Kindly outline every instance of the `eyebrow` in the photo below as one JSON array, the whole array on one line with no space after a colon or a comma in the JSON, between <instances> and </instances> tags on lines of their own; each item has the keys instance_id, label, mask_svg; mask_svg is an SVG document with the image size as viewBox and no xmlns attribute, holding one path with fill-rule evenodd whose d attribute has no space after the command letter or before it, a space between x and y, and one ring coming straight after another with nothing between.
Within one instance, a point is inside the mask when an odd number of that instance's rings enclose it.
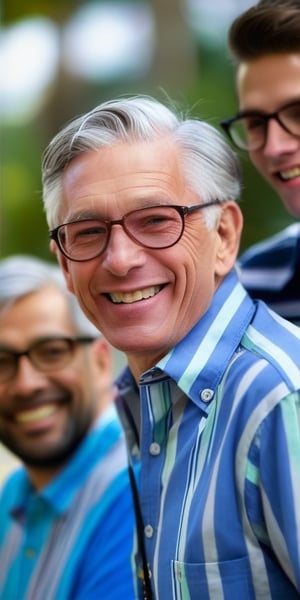
<instances>
[{"instance_id":1,"label":"eyebrow","mask_svg":"<svg viewBox=\"0 0 300 600\"><path fill-rule=\"evenodd\" d=\"M87 210L81 211L77 214L74 214L68 215L67 220L63 223L74 222L84 220L92 220L99 219L99 214L94 211L90 210Z\"/></svg>"},{"instance_id":2,"label":"eyebrow","mask_svg":"<svg viewBox=\"0 0 300 600\"><path fill-rule=\"evenodd\" d=\"M37 344L50 342L53 341L69 339L74 339L72 338L76 336L68 335L64 335L60 334L54 335L50 334L52 335L35 338L27 345L27 349ZM0 342L0 352L10 352L14 353L23 352L23 350L17 350L11 346L9 345L4 344Z\"/></svg>"}]
</instances>

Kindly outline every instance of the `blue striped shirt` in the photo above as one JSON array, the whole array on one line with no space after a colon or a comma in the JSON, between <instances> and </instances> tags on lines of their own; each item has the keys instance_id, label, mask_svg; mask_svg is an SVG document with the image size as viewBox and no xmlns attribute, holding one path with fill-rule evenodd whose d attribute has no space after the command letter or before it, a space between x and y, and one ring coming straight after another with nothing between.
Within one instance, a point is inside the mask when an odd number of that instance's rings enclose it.
<instances>
[{"instance_id":1,"label":"blue striped shirt","mask_svg":"<svg viewBox=\"0 0 300 600\"><path fill-rule=\"evenodd\" d=\"M101 416L96 425L85 438L66 466L51 483L37 494L33 489L23 468L11 475L4 486L0 500L0 600L121 600L130 600L134 599L133 580L130 559L133 541L134 519L126 466L127 462L124 440L113 405Z\"/></svg>"},{"instance_id":2,"label":"blue striped shirt","mask_svg":"<svg viewBox=\"0 0 300 600\"><path fill-rule=\"evenodd\" d=\"M300 369L300 329L270 311L263 302L253 303L233 271L218 289L208 311L182 341L153 368L140 377L141 429L141 448L128 415L127 396L130 392L130 374L128 370L120 381L120 412L132 451L132 462L141 463L139 483L147 556L156 600L289 600L299 598L300 588Z\"/></svg>"}]
</instances>

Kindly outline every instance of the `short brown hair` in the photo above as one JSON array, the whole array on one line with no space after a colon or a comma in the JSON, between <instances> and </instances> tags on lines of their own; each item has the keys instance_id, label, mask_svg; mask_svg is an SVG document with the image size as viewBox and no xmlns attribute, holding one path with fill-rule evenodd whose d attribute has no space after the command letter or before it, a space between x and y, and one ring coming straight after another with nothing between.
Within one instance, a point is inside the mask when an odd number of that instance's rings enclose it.
<instances>
[{"instance_id":1,"label":"short brown hair","mask_svg":"<svg viewBox=\"0 0 300 600\"><path fill-rule=\"evenodd\" d=\"M260 0L260 2L237 17L233 22L229 30L228 39L229 49L234 59L237 63L244 60L248 61L272 53L285 53L300 52L300 0Z\"/></svg>"}]
</instances>

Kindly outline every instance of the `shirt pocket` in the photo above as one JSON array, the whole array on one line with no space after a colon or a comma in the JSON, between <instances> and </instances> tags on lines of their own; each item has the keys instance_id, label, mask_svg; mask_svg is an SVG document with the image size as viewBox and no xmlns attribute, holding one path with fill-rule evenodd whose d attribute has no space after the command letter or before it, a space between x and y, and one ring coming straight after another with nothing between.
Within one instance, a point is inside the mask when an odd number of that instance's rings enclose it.
<instances>
[{"instance_id":1,"label":"shirt pocket","mask_svg":"<svg viewBox=\"0 0 300 600\"><path fill-rule=\"evenodd\" d=\"M250 566L247 557L237 559L215 563L186 563L179 561L172 561L172 571L174 595L174 600L253 600Z\"/></svg>"}]
</instances>

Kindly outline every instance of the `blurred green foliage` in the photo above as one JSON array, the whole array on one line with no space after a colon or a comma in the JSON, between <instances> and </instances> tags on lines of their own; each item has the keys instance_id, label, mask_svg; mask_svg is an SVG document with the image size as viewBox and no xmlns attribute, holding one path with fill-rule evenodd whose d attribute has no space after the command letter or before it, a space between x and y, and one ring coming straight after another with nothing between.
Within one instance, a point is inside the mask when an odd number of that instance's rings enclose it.
<instances>
[{"instance_id":1,"label":"blurred green foliage","mask_svg":"<svg viewBox=\"0 0 300 600\"><path fill-rule=\"evenodd\" d=\"M66 77L65 73L60 73L40 114L25 124L1 124L0 160L0 254L4 256L19 252L32 253L46 259L52 259L48 246L49 239L45 217L42 209L40 168L42 152L49 141L63 123L107 98L126 93L149 93L161 99L168 94L182 108L191 107L192 114L207 119L217 127L220 120L234 113L237 107L234 91L234 77L229 58L224 50L203 47L200 40L196 41L197 67L192 83L184 83L176 64L167 65L165 78L162 85L164 92L154 79L127 82L121 81L111 85L85 83ZM245 155L241 155L244 177L244 187L241 200L245 221L241 249L279 230L292 221L283 208L279 199L256 172ZM83 3L79 1L61 0L57 2L32 0L22 4L14 0L4 0L3 5L3 21L9 23L25 14L42 13L63 22L73 8ZM177 74L177 87L168 85L168 68ZM174 46L179 42L174 38Z\"/></svg>"}]
</instances>

